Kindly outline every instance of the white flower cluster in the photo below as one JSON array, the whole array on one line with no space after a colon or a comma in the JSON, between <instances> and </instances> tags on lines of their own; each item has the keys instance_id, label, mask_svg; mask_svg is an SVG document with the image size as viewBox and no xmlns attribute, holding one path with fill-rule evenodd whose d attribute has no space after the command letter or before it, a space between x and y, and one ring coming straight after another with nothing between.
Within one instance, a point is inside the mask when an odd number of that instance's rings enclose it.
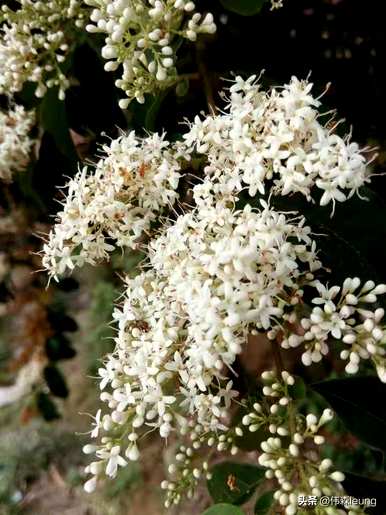
<instances>
[{"instance_id":1,"label":"white flower cluster","mask_svg":"<svg viewBox=\"0 0 386 515\"><path fill-rule=\"evenodd\" d=\"M108 253L114 249L114 244L119 247L135 248L137 239L146 231L161 209L174 202L177 196L176 189L178 185L180 165L176 157L169 149L169 144L163 136L153 135L142 139L135 136L134 131L111 142L110 146L103 146L106 155L96 165L95 170L89 171L86 166L68 183L68 190L63 209L58 215L56 224L51 232L43 249L43 265L55 279L67 269L72 269L76 266L82 266L85 262L93 264L108 257Z\"/></svg>"},{"instance_id":2,"label":"white flower cluster","mask_svg":"<svg viewBox=\"0 0 386 515\"><path fill-rule=\"evenodd\" d=\"M283 7L283 1L285 0L271 0L271 10L279 9Z\"/></svg>"},{"instance_id":3,"label":"white flower cluster","mask_svg":"<svg viewBox=\"0 0 386 515\"><path fill-rule=\"evenodd\" d=\"M102 417L103 445L94 447L100 461L87 470L114 476L110 471L108 450L117 448L120 435L127 432L133 440L119 446L130 460L138 457L137 439L147 426L157 430L164 439L173 431L185 432L192 418L206 433L226 430L226 417L232 400L237 394L224 374L241 351L249 331L258 328L270 329L282 315L285 302L280 298L284 291L296 289L299 282L312 280L312 271L319 266L303 219L287 220L283 214L275 212L266 205L261 212L255 212L248 206L242 211L234 211L222 207L190 212L177 218L176 222L150 244L150 269L128 282L124 306L113 315L119 326L116 349L100 372L102 389L109 385L113 393L103 392L100 400L107 402L111 412Z\"/></svg>"},{"instance_id":4,"label":"white flower cluster","mask_svg":"<svg viewBox=\"0 0 386 515\"><path fill-rule=\"evenodd\" d=\"M86 4L93 7L91 18L92 23L86 26L87 31L94 33L98 32L106 34L105 44L102 50L102 56L108 61L105 66L105 71L114 71L122 66L122 77L116 81L116 86L124 91L127 98L121 99L120 104L121 108L125 109L134 97L142 104L145 100L144 95L167 87L176 81L177 76L176 63L176 52L178 45L178 38L185 38L195 42L199 33L213 33L217 30L210 12L205 17L195 11L195 4L190 0L85 0Z\"/></svg>"},{"instance_id":5,"label":"white flower cluster","mask_svg":"<svg viewBox=\"0 0 386 515\"><path fill-rule=\"evenodd\" d=\"M140 140L134 133L122 136L104 148L106 155L91 173L84 169L71 181L64 207L44 249L43 264L54 278L68 268L104 259L115 246L135 248L141 235L147 231L147 260L140 274L128 280L122 305L113 314L118 327L115 349L99 370L101 394L106 409L97 413L91 437L97 439L84 450L97 456L85 471L92 476L84 487L91 492L102 477L115 477L119 467L139 458L140 443L149 431L157 431L163 439L176 435L195 434L192 445L181 448L171 474L177 477L164 484L169 506L182 498L177 478L182 474L189 493L201 475L207 475L207 465L198 467L191 453L206 444L236 452L233 429L228 429L230 408L238 394L228 376L250 333L264 332L287 348L305 344L304 363L314 361L324 354L330 335L351 347L342 357L351 359L347 370L353 372L359 358L372 358L380 373L384 364L382 310L369 311L364 308L386 290L385 286L368 282L359 290L359 280L349 278L344 284L339 302L334 302L339 288L326 289L314 277L321 267L310 229L301 215L276 212L262 199L260 211L247 204L240 210L236 204L240 192L247 187L251 196L265 193L270 184L274 193L286 194L300 192L309 199L315 186L323 191L321 204L344 200L369 179L365 161L357 146L339 138L317 122L319 101L310 96L311 85L294 79L282 89L263 94L253 77L232 86L229 113L196 120L182 142L170 144L157 134ZM298 484L299 493L338 491L342 475L308 456L305 441L320 445L324 439L316 432L329 416L303 418L295 414L287 391L294 379L284 371L279 383L271 373L263 375L265 395L277 400L263 417L259 405L243 420L252 432L265 422L273 436L264 444L262 463L281 484L277 499L291 515L297 486L288 486L295 475L296 458L305 452L307 485ZM182 175L192 169L204 179L192 188L194 207L184 198L159 230L148 231L158 215L177 200L176 188ZM310 309L305 305L304 290L315 286L319 293Z\"/></svg>"},{"instance_id":6,"label":"white flower cluster","mask_svg":"<svg viewBox=\"0 0 386 515\"><path fill-rule=\"evenodd\" d=\"M0 110L0 179L9 183L12 179L12 175L16 172L23 171L27 166L34 141L30 136L30 132L35 122L35 116L33 112L27 112L21 105L17 105L7 111Z\"/></svg>"},{"instance_id":7,"label":"white flower cluster","mask_svg":"<svg viewBox=\"0 0 386 515\"><path fill-rule=\"evenodd\" d=\"M275 372L267 371L262 374L264 402L254 404L252 412L244 416L242 422L252 433L263 426L268 428L273 435L261 443L262 452L258 460L260 465L267 469L266 474L267 479L276 480L279 486L274 494L274 498L284 511L285 515L295 515L299 509L298 504L299 498L313 496L341 496L345 493L340 483L346 478L340 471L332 470L332 462L328 459L321 460L318 447L325 442L325 438L318 433L321 427L333 419L333 412L329 409L325 409L320 417L310 413L304 417L297 412L288 388L294 385L295 379L287 371L282 372L279 380ZM346 513L333 508L328 513L334 514ZM354 509L347 512L352 515L358 511Z\"/></svg>"},{"instance_id":8,"label":"white flower cluster","mask_svg":"<svg viewBox=\"0 0 386 515\"><path fill-rule=\"evenodd\" d=\"M320 205L344 201L369 180L365 157L361 153L357 144L341 138L330 128L320 123L318 109L320 102L311 95L312 84L293 77L290 83L279 89L273 89L268 93L260 90L256 77L252 76L246 81L238 77L230 89L230 97L226 112L200 119L197 115L185 137L185 152L194 152L204 156L207 163L205 170L206 180L195 192L196 203L203 204L218 202L220 196L226 201L232 201L245 188L250 195L263 194L268 190L275 194L285 195L299 193L311 201L311 192L316 188L322 192Z\"/></svg>"},{"instance_id":9,"label":"white flower cluster","mask_svg":"<svg viewBox=\"0 0 386 515\"><path fill-rule=\"evenodd\" d=\"M59 98L64 99L65 91L69 86L69 81L63 72L62 65L70 52L74 41L74 32L79 28L83 27L86 16L81 0L18 0L19 8L15 11L6 5L1 6L0 17L0 80L0 94L10 94L20 91L26 82L36 83L36 97L42 97L48 88L57 86L59 90Z\"/></svg>"},{"instance_id":10,"label":"white flower cluster","mask_svg":"<svg viewBox=\"0 0 386 515\"><path fill-rule=\"evenodd\" d=\"M377 303L377 296L386 294L386 285L382 284L377 285L371 280L364 283L361 287L359 278L347 278L344 282L342 287L335 286L328 288L318 281L313 284L320 295L312 300L315 305L308 317L300 318L301 334L288 333L281 343L283 348L297 347L303 345L305 349L302 355L302 361L304 365L308 366L315 362L319 362L329 351L332 345L332 340L343 341L347 348L341 351L340 356L343 360L349 360L344 370L351 375L358 372L360 360L371 360L375 366L379 377L382 382L386 382L386 332L384 328L384 310L380 307L370 310L369 305ZM297 318L296 312L286 316L293 325Z\"/></svg>"}]
</instances>

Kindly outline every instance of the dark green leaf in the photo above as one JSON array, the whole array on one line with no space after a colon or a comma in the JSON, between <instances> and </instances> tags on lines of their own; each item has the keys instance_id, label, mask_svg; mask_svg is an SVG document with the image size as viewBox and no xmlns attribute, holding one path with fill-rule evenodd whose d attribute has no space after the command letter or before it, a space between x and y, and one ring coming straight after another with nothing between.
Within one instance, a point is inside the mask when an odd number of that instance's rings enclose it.
<instances>
[{"instance_id":1,"label":"dark green leaf","mask_svg":"<svg viewBox=\"0 0 386 515\"><path fill-rule=\"evenodd\" d=\"M230 462L226 462L215 465L211 470L212 478L207 483L209 492L214 501L218 503L223 502L239 505L247 501L253 494L256 488L264 479L264 471L262 468L248 464L241 464Z\"/></svg>"},{"instance_id":2,"label":"dark green leaf","mask_svg":"<svg viewBox=\"0 0 386 515\"><path fill-rule=\"evenodd\" d=\"M296 400L300 400L306 397L306 386L302 378L298 376L294 376L295 380L295 381L294 385L289 385L288 390L290 397Z\"/></svg>"},{"instance_id":3,"label":"dark green leaf","mask_svg":"<svg viewBox=\"0 0 386 515\"><path fill-rule=\"evenodd\" d=\"M235 445L240 449L246 451L253 451L259 449L262 441L266 440L268 435L267 431L264 427L260 427L257 431L253 432L249 431L248 427L243 427L243 435L235 437Z\"/></svg>"},{"instance_id":4,"label":"dark green leaf","mask_svg":"<svg viewBox=\"0 0 386 515\"><path fill-rule=\"evenodd\" d=\"M40 121L42 126L53 138L57 147L63 155L67 157L72 162L76 162L78 158L77 157L76 151L70 135L67 116L64 101L59 100L57 88L50 88L45 95L40 106Z\"/></svg>"},{"instance_id":5,"label":"dark green leaf","mask_svg":"<svg viewBox=\"0 0 386 515\"><path fill-rule=\"evenodd\" d=\"M210 508L205 511L202 515L244 515L244 512L239 508L230 504L221 503L210 507Z\"/></svg>"},{"instance_id":6,"label":"dark green leaf","mask_svg":"<svg viewBox=\"0 0 386 515\"><path fill-rule=\"evenodd\" d=\"M46 352L47 356L50 360L55 361L63 359L71 359L76 355L76 351L72 348L69 341L65 336L61 335L57 335L47 340L46 345Z\"/></svg>"},{"instance_id":7,"label":"dark green leaf","mask_svg":"<svg viewBox=\"0 0 386 515\"><path fill-rule=\"evenodd\" d=\"M60 418L58 411L54 403L47 394L43 393L39 393L36 400L36 404L38 409L46 421L51 421Z\"/></svg>"},{"instance_id":8,"label":"dark green leaf","mask_svg":"<svg viewBox=\"0 0 386 515\"><path fill-rule=\"evenodd\" d=\"M273 495L275 491L267 491L258 498L255 505L254 511L255 515L267 515L269 512L274 501Z\"/></svg>"},{"instance_id":9,"label":"dark green leaf","mask_svg":"<svg viewBox=\"0 0 386 515\"><path fill-rule=\"evenodd\" d=\"M146 113L145 120L144 128L149 131L154 132L156 129L156 123L159 111L167 93L166 91L160 91L155 97L151 97L151 103Z\"/></svg>"},{"instance_id":10,"label":"dark green leaf","mask_svg":"<svg viewBox=\"0 0 386 515\"><path fill-rule=\"evenodd\" d=\"M176 87L176 95L180 97L186 96L189 90L189 81L188 79L184 79L179 81Z\"/></svg>"},{"instance_id":11,"label":"dark green leaf","mask_svg":"<svg viewBox=\"0 0 386 515\"><path fill-rule=\"evenodd\" d=\"M317 202L313 204L307 202L299 196L287 197L275 197L271 202L277 209L286 211L297 210L303 214L316 235L317 246L320 251L320 257L325 267L330 268L329 279L330 284L338 284L348 277L357 276L365 280L372 279L378 282L385 282L385 274L386 246L381 244L386 238L386 226L384 222L386 215L386 204L378 195L368 188L362 188L361 193L368 201L359 198L355 196L343 203L337 203L334 216L331 216L331 206L320 207Z\"/></svg>"},{"instance_id":12,"label":"dark green leaf","mask_svg":"<svg viewBox=\"0 0 386 515\"><path fill-rule=\"evenodd\" d=\"M33 180L35 166L35 162L31 161L24 172L15 175L15 180L24 198L24 201L30 205L35 207L44 212L47 208L34 187Z\"/></svg>"},{"instance_id":13,"label":"dark green leaf","mask_svg":"<svg viewBox=\"0 0 386 515\"><path fill-rule=\"evenodd\" d=\"M44 368L44 377L47 384L52 394L58 397L65 398L67 397L69 392L64 378L60 371L53 365L50 365Z\"/></svg>"},{"instance_id":14,"label":"dark green leaf","mask_svg":"<svg viewBox=\"0 0 386 515\"><path fill-rule=\"evenodd\" d=\"M330 380L317 383L313 385L314 390L324 397L340 418L348 431L354 434L364 442L374 447L381 449L386 450L386 405L382 401L386 396L386 384L384 384L376 377L369 376L367 377L356 377Z\"/></svg>"},{"instance_id":15,"label":"dark green leaf","mask_svg":"<svg viewBox=\"0 0 386 515\"><path fill-rule=\"evenodd\" d=\"M221 4L228 10L243 16L251 16L259 13L263 6L266 0L220 0Z\"/></svg>"},{"instance_id":16,"label":"dark green leaf","mask_svg":"<svg viewBox=\"0 0 386 515\"><path fill-rule=\"evenodd\" d=\"M78 326L75 320L67 315L61 311L52 309L49 309L48 314L48 318L51 325L55 330L57 332L74 332L78 330Z\"/></svg>"},{"instance_id":17,"label":"dark green leaf","mask_svg":"<svg viewBox=\"0 0 386 515\"><path fill-rule=\"evenodd\" d=\"M250 432L248 427L242 426L243 432L243 436L236 436L235 441L236 446L240 449L246 451L251 451L255 450L260 449L260 443L265 440L270 436L266 427L262 426L255 432ZM232 421L232 425L235 426L241 425L243 416L249 413L252 410L249 408L241 407L236 413Z\"/></svg>"}]
</instances>

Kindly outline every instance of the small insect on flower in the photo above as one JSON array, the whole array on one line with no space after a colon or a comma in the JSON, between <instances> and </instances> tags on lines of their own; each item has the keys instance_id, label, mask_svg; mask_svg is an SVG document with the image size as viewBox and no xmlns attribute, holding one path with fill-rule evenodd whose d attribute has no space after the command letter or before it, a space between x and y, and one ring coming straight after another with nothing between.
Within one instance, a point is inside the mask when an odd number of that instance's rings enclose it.
<instances>
[{"instance_id":1,"label":"small insect on flower","mask_svg":"<svg viewBox=\"0 0 386 515\"><path fill-rule=\"evenodd\" d=\"M139 169L139 173L141 177L144 177L147 167L145 163L142 163Z\"/></svg>"},{"instance_id":2,"label":"small insect on flower","mask_svg":"<svg viewBox=\"0 0 386 515\"><path fill-rule=\"evenodd\" d=\"M228 478L227 479L227 485L230 491L240 491L240 490L236 485L236 476L232 475L234 474L229 474Z\"/></svg>"}]
</instances>

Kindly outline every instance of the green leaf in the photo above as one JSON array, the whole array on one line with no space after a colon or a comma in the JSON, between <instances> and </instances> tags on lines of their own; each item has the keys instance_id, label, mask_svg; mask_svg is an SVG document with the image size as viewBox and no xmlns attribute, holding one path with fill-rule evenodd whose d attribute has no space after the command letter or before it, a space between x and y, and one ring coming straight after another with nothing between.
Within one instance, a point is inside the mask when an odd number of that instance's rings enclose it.
<instances>
[{"instance_id":1,"label":"green leaf","mask_svg":"<svg viewBox=\"0 0 386 515\"><path fill-rule=\"evenodd\" d=\"M235 445L240 449L246 451L252 451L260 449L261 442L266 440L270 435L266 426L267 425L262 425L257 431L253 432L249 431L248 427L242 425L242 420L244 416L251 412L251 408L249 407L241 406L237 411L234 416L232 422L232 426L242 426L243 432L243 436L235 436Z\"/></svg>"},{"instance_id":2,"label":"green leaf","mask_svg":"<svg viewBox=\"0 0 386 515\"><path fill-rule=\"evenodd\" d=\"M24 198L26 203L37 208L38 209L43 212L46 210L46 206L40 197L33 184L33 179L35 168L35 162L31 160L25 171L21 173L15 174L15 180Z\"/></svg>"},{"instance_id":3,"label":"green leaf","mask_svg":"<svg viewBox=\"0 0 386 515\"><path fill-rule=\"evenodd\" d=\"M60 418L58 411L54 403L47 394L43 393L39 393L36 400L36 404L38 409L46 421L51 421Z\"/></svg>"},{"instance_id":4,"label":"green leaf","mask_svg":"<svg viewBox=\"0 0 386 515\"><path fill-rule=\"evenodd\" d=\"M306 386L302 378L298 376L294 376L295 382L294 384L289 386L288 388L288 392L290 397L295 400L300 400L305 398L306 394Z\"/></svg>"},{"instance_id":5,"label":"green leaf","mask_svg":"<svg viewBox=\"0 0 386 515\"><path fill-rule=\"evenodd\" d=\"M67 115L64 101L59 100L57 88L50 88L45 95L40 106L40 121L42 126L53 138L57 147L63 155L67 157L70 161L75 163L78 159L76 151L70 135Z\"/></svg>"},{"instance_id":6,"label":"green leaf","mask_svg":"<svg viewBox=\"0 0 386 515\"><path fill-rule=\"evenodd\" d=\"M266 0L220 0L223 7L230 11L243 16L251 16L255 15L260 12L263 6L266 2Z\"/></svg>"},{"instance_id":7,"label":"green leaf","mask_svg":"<svg viewBox=\"0 0 386 515\"><path fill-rule=\"evenodd\" d=\"M248 452L260 449L261 442L266 440L269 435L266 428L262 426L254 432L249 431L248 427L243 426L243 435L235 437L235 445L240 449Z\"/></svg>"},{"instance_id":8,"label":"green leaf","mask_svg":"<svg viewBox=\"0 0 386 515\"><path fill-rule=\"evenodd\" d=\"M188 79L186 78L184 79L179 81L176 87L176 94L178 97L182 97L186 96L189 90L189 88L190 84Z\"/></svg>"},{"instance_id":9,"label":"green leaf","mask_svg":"<svg viewBox=\"0 0 386 515\"><path fill-rule=\"evenodd\" d=\"M151 103L146 113L145 120L144 128L148 131L154 132L156 129L156 123L159 112L163 102L167 94L167 91L160 91L155 97L151 97Z\"/></svg>"},{"instance_id":10,"label":"green leaf","mask_svg":"<svg viewBox=\"0 0 386 515\"><path fill-rule=\"evenodd\" d=\"M368 188L361 188L361 193L367 200L363 200L355 196L342 203L337 203L333 218L331 214L332 206L319 207L317 199L315 204L309 203L298 194L291 197L276 197L272 199L272 205L277 209L287 211L296 210L302 213L313 230L323 265L332 270L329 274L329 281L331 285L341 283L347 277L357 276L365 280L372 279L377 282L384 282L385 274L386 246L379 243L386 239L386 226L384 222L386 215L386 205L382 198ZM256 198L254 205L258 204Z\"/></svg>"},{"instance_id":11,"label":"green leaf","mask_svg":"<svg viewBox=\"0 0 386 515\"><path fill-rule=\"evenodd\" d=\"M53 395L58 397L65 398L68 396L69 392L64 378L61 372L53 365L45 366L44 373L44 377L48 387Z\"/></svg>"},{"instance_id":12,"label":"green leaf","mask_svg":"<svg viewBox=\"0 0 386 515\"><path fill-rule=\"evenodd\" d=\"M202 515L244 515L244 512L239 508L230 504L221 503L210 507L210 508L205 511Z\"/></svg>"},{"instance_id":13,"label":"green leaf","mask_svg":"<svg viewBox=\"0 0 386 515\"><path fill-rule=\"evenodd\" d=\"M72 348L68 339L64 336L60 334L48 339L46 343L46 354L48 358L52 361L56 361L64 359L71 359L76 355L76 351Z\"/></svg>"},{"instance_id":14,"label":"green leaf","mask_svg":"<svg viewBox=\"0 0 386 515\"><path fill-rule=\"evenodd\" d=\"M324 397L335 411L345 426L347 430L369 445L386 451L386 405L382 401L386 396L386 384L384 384L376 377L369 376L367 377L356 377L330 380L317 383L312 386L314 390Z\"/></svg>"},{"instance_id":15,"label":"green leaf","mask_svg":"<svg viewBox=\"0 0 386 515\"><path fill-rule=\"evenodd\" d=\"M208 489L211 496L216 503L224 502L237 505L242 504L248 500L253 494L256 488L265 478L264 471L262 468L248 464L241 464L230 462L224 462L214 466L211 471L212 475L211 479L207 483Z\"/></svg>"},{"instance_id":16,"label":"green leaf","mask_svg":"<svg viewBox=\"0 0 386 515\"><path fill-rule=\"evenodd\" d=\"M274 496L273 498L274 491L267 491L258 498L255 505L254 512L255 515L267 515L269 512L274 501Z\"/></svg>"}]
</instances>

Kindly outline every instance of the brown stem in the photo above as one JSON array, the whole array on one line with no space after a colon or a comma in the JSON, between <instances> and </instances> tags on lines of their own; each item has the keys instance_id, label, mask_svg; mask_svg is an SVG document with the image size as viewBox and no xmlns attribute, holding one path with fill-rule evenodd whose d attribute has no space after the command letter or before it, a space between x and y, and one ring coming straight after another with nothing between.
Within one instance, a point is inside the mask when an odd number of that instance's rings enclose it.
<instances>
[{"instance_id":1,"label":"brown stem","mask_svg":"<svg viewBox=\"0 0 386 515\"><path fill-rule=\"evenodd\" d=\"M201 41L196 44L196 58L198 70L203 83L206 98L209 110L212 114L216 111L216 106L214 98L213 90L210 78L210 73L206 65L204 57L205 49L205 44Z\"/></svg>"},{"instance_id":2,"label":"brown stem","mask_svg":"<svg viewBox=\"0 0 386 515\"><path fill-rule=\"evenodd\" d=\"M188 73L184 74L180 74L176 79L176 83L177 83L183 80L200 80L201 78L201 77L199 73Z\"/></svg>"},{"instance_id":3,"label":"brown stem","mask_svg":"<svg viewBox=\"0 0 386 515\"><path fill-rule=\"evenodd\" d=\"M279 344L276 340L272 340L274 341L271 341L274 360L277 373L278 377L281 377L281 374L284 369L284 367Z\"/></svg>"}]
</instances>

